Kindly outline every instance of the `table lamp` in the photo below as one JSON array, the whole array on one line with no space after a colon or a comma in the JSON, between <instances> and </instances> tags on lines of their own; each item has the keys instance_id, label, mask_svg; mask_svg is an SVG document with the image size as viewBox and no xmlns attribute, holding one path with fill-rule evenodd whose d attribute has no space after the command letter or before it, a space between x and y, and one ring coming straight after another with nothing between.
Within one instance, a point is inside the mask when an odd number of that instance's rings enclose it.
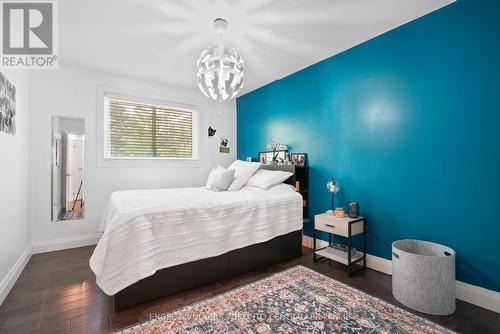
<instances>
[{"instance_id":1,"label":"table lamp","mask_svg":"<svg viewBox=\"0 0 500 334\"><path fill-rule=\"evenodd\" d=\"M332 209L330 210L334 211L335 209L335 201L334 203L335 197L335 193L337 193L340 191L340 187L338 183L335 179L331 178L333 179L328 180L327 184L326 182L326 187L329 192L331 192L332 196Z\"/></svg>"}]
</instances>

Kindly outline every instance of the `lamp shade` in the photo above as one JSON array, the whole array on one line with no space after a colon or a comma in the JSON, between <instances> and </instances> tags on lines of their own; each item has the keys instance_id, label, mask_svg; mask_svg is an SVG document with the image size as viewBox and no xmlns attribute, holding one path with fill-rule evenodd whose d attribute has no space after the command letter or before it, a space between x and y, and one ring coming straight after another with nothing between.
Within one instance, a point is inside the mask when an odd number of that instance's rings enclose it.
<instances>
[{"instance_id":1,"label":"lamp shade","mask_svg":"<svg viewBox=\"0 0 500 334\"><path fill-rule=\"evenodd\" d=\"M326 187L329 192L336 193L340 191L340 187L338 183L335 179L331 178L333 179L328 180L327 184L326 182Z\"/></svg>"},{"instance_id":2,"label":"lamp shade","mask_svg":"<svg viewBox=\"0 0 500 334\"><path fill-rule=\"evenodd\" d=\"M223 35L226 31L228 26L227 20L218 17L214 22L215 31L219 36L219 44L215 46L209 46L203 50L197 62L198 70L197 74L198 80L198 85L203 94L209 98L221 102L235 97L243 86L243 78L244 74L243 70L244 64L242 58L235 49L223 47Z\"/></svg>"},{"instance_id":3,"label":"lamp shade","mask_svg":"<svg viewBox=\"0 0 500 334\"><path fill-rule=\"evenodd\" d=\"M234 98L243 86L243 60L236 50L232 48L229 49L222 46L209 46L203 50L197 63L198 69L197 75L198 79L198 86L205 96L218 101L223 101Z\"/></svg>"}]
</instances>

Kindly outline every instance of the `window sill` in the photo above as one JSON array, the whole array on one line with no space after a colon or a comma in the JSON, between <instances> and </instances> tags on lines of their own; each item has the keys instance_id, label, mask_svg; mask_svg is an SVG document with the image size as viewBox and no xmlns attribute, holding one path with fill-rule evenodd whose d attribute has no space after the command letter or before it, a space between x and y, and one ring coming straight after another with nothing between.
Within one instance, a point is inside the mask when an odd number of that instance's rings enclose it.
<instances>
[{"instance_id":1,"label":"window sill","mask_svg":"<svg viewBox=\"0 0 500 334\"><path fill-rule=\"evenodd\" d=\"M202 165L200 159L193 159L171 158L98 158L97 163L97 168L200 168Z\"/></svg>"},{"instance_id":2,"label":"window sill","mask_svg":"<svg viewBox=\"0 0 500 334\"><path fill-rule=\"evenodd\" d=\"M197 161L200 159L196 158L181 158L171 157L173 158L165 157L105 157L104 159L105 161L112 160L122 160L129 161L136 160L157 161Z\"/></svg>"}]
</instances>

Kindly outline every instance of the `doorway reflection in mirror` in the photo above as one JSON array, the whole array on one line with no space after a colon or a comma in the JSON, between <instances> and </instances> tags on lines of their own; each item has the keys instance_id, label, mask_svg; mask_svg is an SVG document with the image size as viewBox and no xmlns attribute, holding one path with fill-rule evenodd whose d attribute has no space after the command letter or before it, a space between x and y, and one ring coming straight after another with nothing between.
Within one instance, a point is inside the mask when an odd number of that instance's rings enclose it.
<instances>
[{"instance_id":1,"label":"doorway reflection in mirror","mask_svg":"<svg viewBox=\"0 0 500 334\"><path fill-rule=\"evenodd\" d=\"M84 219L85 206L84 175L85 124L84 119L68 117L54 116L53 121L52 146L52 208L51 213L53 221L75 220Z\"/></svg>"}]
</instances>

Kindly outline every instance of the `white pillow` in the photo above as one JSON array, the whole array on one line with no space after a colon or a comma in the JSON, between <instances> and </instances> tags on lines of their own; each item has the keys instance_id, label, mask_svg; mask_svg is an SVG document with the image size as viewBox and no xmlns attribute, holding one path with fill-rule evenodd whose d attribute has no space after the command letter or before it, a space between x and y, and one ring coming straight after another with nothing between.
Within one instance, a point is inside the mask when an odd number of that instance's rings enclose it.
<instances>
[{"instance_id":1,"label":"white pillow","mask_svg":"<svg viewBox=\"0 0 500 334\"><path fill-rule=\"evenodd\" d=\"M226 191L230 185L233 180L235 170L228 170L218 165L211 171L208 177L207 181L206 188L211 191Z\"/></svg>"},{"instance_id":2,"label":"white pillow","mask_svg":"<svg viewBox=\"0 0 500 334\"><path fill-rule=\"evenodd\" d=\"M221 174L225 171L225 168L224 168L219 165L218 165L212 169L209 174L207 179L206 188L209 189L211 188L213 183L214 183L215 179L219 178Z\"/></svg>"},{"instance_id":3,"label":"white pillow","mask_svg":"<svg viewBox=\"0 0 500 334\"><path fill-rule=\"evenodd\" d=\"M211 190L214 191L227 191L232 182L234 178L235 170L229 169L224 171L220 177L214 183Z\"/></svg>"},{"instance_id":4,"label":"white pillow","mask_svg":"<svg viewBox=\"0 0 500 334\"><path fill-rule=\"evenodd\" d=\"M245 185L250 178L260 167L260 162L249 162L237 160L230 165L228 169L235 169L234 179L228 189L228 191L235 191L240 189L244 185Z\"/></svg>"},{"instance_id":5,"label":"white pillow","mask_svg":"<svg viewBox=\"0 0 500 334\"><path fill-rule=\"evenodd\" d=\"M284 171L274 171L270 170L260 169L248 180L246 185L266 189L272 186L283 182L293 175L293 173Z\"/></svg>"}]
</instances>

